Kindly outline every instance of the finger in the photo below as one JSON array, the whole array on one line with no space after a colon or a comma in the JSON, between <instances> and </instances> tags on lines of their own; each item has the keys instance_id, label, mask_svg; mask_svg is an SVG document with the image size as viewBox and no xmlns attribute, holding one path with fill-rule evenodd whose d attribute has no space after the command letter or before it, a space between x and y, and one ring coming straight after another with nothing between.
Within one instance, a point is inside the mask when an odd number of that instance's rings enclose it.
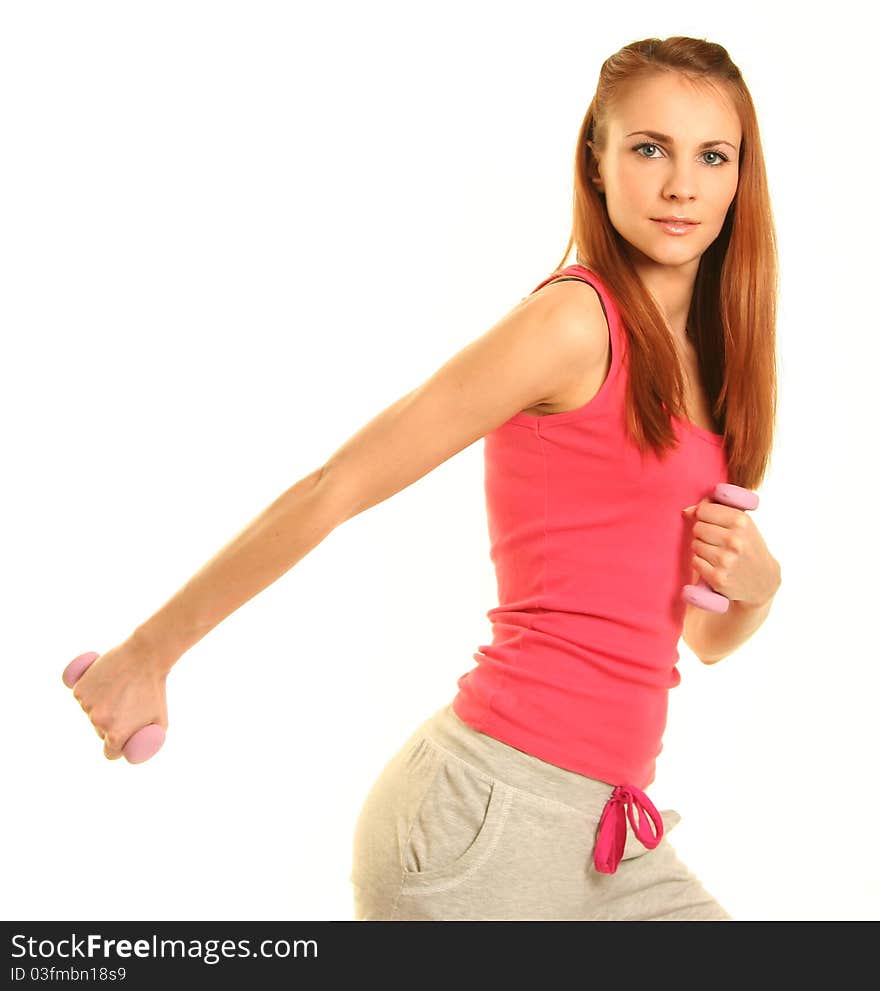
<instances>
[{"instance_id":1,"label":"finger","mask_svg":"<svg viewBox=\"0 0 880 991\"><path fill-rule=\"evenodd\" d=\"M715 575L715 569L710 563L700 556L695 555L693 559L693 566L697 573L699 578L706 582L714 591L718 592L720 590L714 585Z\"/></svg>"},{"instance_id":2,"label":"finger","mask_svg":"<svg viewBox=\"0 0 880 991\"><path fill-rule=\"evenodd\" d=\"M730 531L726 527L706 522L696 522L692 531L694 538L697 538L706 544L718 547L727 546L730 538Z\"/></svg>"},{"instance_id":3,"label":"finger","mask_svg":"<svg viewBox=\"0 0 880 991\"><path fill-rule=\"evenodd\" d=\"M708 500L701 500L696 506L695 510L690 514L694 520L698 520L727 528L731 528L742 525L739 521L746 516L744 511Z\"/></svg>"},{"instance_id":4,"label":"finger","mask_svg":"<svg viewBox=\"0 0 880 991\"><path fill-rule=\"evenodd\" d=\"M712 568L718 567L721 561L721 549L715 545L706 542L696 538L692 543L692 547L695 555L695 566L698 561L707 567Z\"/></svg>"},{"instance_id":5,"label":"finger","mask_svg":"<svg viewBox=\"0 0 880 991\"><path fill-rule=\"evenodd\" d=\"M104 739L104 756L109 760L118 760L122 755L122 747L119 745L117 740L112 739L109 733Z\"/></svg>"}]
</instances>

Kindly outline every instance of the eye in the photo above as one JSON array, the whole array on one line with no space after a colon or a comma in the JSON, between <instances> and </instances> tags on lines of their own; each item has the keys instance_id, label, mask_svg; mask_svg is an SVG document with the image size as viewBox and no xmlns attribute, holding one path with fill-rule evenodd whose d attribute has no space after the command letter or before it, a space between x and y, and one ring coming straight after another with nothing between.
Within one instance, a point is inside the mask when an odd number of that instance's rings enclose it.
<instances>
[{"instance_id":1,"label":"eye","mask_svg":"<svg viewBox=\"0 0 880 991\"><path fill-rule=\"evenodd\" d=\"M723 153L713 150L707 150L702 154L716 156L722 160L721 162L709 163L712 167L718 167L730 160ZM648 142L643 142L633 147L633 151L639 152L644 148L659 148L660 146L654 143ZM654 155L641 155L646 158L654 159Z\"/></svg>"},{"instance_id":2,"label":"eye","mask_svg":"<svg viewBox=\"0 0 880 991\"><path fill-rule=\"evenodd\" d=\"M704 154L717 156L719 158L724 162L730 161L724 154L714 150L707 150Z\"/></svg>"}]
</instances>

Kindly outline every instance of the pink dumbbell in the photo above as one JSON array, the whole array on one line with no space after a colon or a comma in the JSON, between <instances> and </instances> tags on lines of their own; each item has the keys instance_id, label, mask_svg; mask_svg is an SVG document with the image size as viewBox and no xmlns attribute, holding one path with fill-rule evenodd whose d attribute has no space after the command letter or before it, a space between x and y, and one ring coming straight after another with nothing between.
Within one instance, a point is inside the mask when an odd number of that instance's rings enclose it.
<instances>
[{"instance_id":1,"label":"pink dumbbell","mask_svg":"<svg viewBox=\"0 0 880 991\"><path fill-rule=\"evenodd\" d=\"M158 724L150 724L138 730L126 741L122 752L124 757L131 763L138 763L148 760L160 749L164 742L165 736L165 729ZM62 676L64 683L68 688L72 688L88 668L100 655L95 652L88 652L78 656L65 668Z\"/></svg>"},{"instance_id":2,"label":"pink dumbbell","mask_svg":"<svg viewBox=\"0 0 880 991\"><path fill-rule=\"evenodd\" d=\"M684 601L710 611L723 613L728 610L730 600L715 591L701 578L697 585L685 585L681 594ZM760 499L756 493L742 487L726 483L720 483L715 487L712 501L745 511L757 508Z\"/></svg>"}]
</instances>

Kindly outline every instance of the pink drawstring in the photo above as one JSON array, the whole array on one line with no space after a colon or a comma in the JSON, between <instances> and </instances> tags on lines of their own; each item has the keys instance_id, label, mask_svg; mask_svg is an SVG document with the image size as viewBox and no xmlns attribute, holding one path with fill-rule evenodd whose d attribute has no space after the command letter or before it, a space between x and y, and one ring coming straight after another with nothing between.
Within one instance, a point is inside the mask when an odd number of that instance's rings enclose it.
<instances>
[{"instance_id":1,"label":"pink drawstring","mask_svg":"<svg viewBox=\"0 0 880 991\"><path fill-rule=\"evenodd\" d=\"M661 842L664 830L662 818L653 804L644 792L632 785L617 785L607 802L600 821L594 854L594 863L597 871L608 874L614 874L623 855L626 839L626 822L627 816L637 837L647 849L652 850ZM644 814L651 818L656 828L653 834L648 827L648 822L643 819ZM634 818L633 805L639 809L638 825Z\"/></svg>"}]
</instances>

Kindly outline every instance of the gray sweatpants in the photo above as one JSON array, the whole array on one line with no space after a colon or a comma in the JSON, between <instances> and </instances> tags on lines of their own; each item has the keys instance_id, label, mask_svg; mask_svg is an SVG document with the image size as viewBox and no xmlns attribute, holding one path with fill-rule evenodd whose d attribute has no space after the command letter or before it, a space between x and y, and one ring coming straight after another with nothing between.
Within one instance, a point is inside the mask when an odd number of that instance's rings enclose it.
<instances>
[{"instance_id":1,"label":"gray sweatpants","mask_svg":"<svg viewBox=\"0 0 880 991\"><path fill-rule=\"evenodd\" d=\"M676 810L658 810L665 826L663 838L652 851L643 846L628 822L623 856L613 874L600 873L592 863L599 820L614 786L550 764L475 730L459 719L449 702L421 724L382 770L369 791L355 826L352 875L356 921L563 920L602 921L702 920L717 921L733 919L678 858L666 835L682 819Z\"/></svg>"}]
</instances>

